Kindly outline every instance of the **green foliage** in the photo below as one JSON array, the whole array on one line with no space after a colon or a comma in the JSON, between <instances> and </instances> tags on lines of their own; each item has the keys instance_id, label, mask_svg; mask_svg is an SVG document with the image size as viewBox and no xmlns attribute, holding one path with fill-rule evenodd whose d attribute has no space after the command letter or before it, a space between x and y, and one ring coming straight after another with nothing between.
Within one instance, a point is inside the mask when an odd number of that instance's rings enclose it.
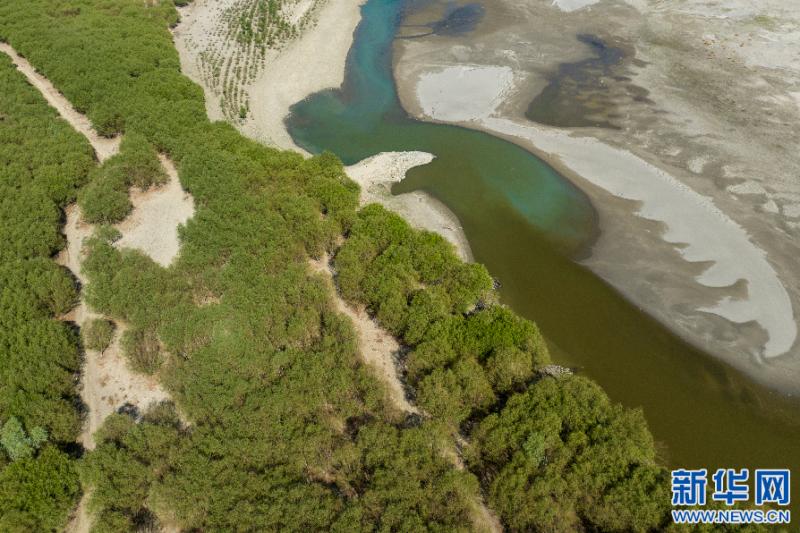
<instances>
[{"instance_id":1,"label":"green foliage","mask_svg":"<svg viewBox=\"0 0 800 533\"><path fill-rule=\"evenodd\" d=\"M0 417L5 422L0 433L0 443L5 451L0 462L0 531L47 531L61 529L79 491L70 458L44 442L49 439L55 446L75 441L80 423L75 386L79 362L78 337L69 325L55 319L72 308L77 299L75 282L65 269L56 265L51 257L65 244L59 230L63 207L75 198L77 189L85 182L94 163L92 151L85 139L71 129L14 67L5 54L0 54L0 236L3 244L0 251Z\"/></svg>"},{"instance_id":2,"label":"green foliage","mask_svg":"<svg viewBox=\"0 0 800 533\"><path fill-rule=\"evenodd\" d=\"M36 457L25 457L15 461L0 471L0 530L9 532L36 531L60 531L66 523L70 511L80 492L78 477L71 459L53 446L44 447Z\"/></svg>"},{"instance_id":3,"label":"green foliage","mask_svg":"<svg viewBox=\"0 0 800 533\"><path fill-rule=\"evenodd\" d=\"M81 332L83 337L84 346L89 349L101 352L103 352L108 348L112 341L115 328L113 322L105 319L96 318L84 325Z\"/></svg>"},{"instance_id":4,"label":"green foliage","mask_svg":"<svg viewBox=\"0 0 800 533\"><path fill-rule=\"evenodd\" d=\"M166 182L167 177L158 159L157 153L143 135L132 132L125 135L120 147L120 152L106 161L104 165L92 173L90 182L81 192L78 199L84 220L91 223L116 223L124 219L130 212L132 208L128 192L130 187L137 187L143 189Z\"/></svg>"},{"instance_id":5,"label":"green foliage","mask_svg":"<svg viewBox=\"0 0 800 533\"><path fill-rule=\"evenodd\" d=\"M500 412L486 417L474 432L470 457L471 466L487 473L489 501L511 531L572 531L584 529L646 531L656 527L666 514L669 501L666 470L656 465L652 440L640 411L628 411L611 403L598 386L580 376L563 379L545 378L523 394L514 395Z\"/></svg>"},{"instance_id":6,"label":"green foliage","mask_svg":"<svg viewBox=\"0 0 800 533\"><path fill-rule=\"evenodd\" d=\"M36 451L47 441L48 436L46 430L38 426L31 429L29 434L26 432L21 423L17 418L12 416L6 422L0 430L0 443L12 461L28 458L33 456Z\"/></svg>"},{"instance_id":7,"label":"green foliage","mask_svg":"<svg viewBox=\"0 0 800 533\"><path fill-rule=\"evenodd\" d=\"M157 335L152 330L134 329L129 329L124 332L121 339L121 344L123 352L130 362L133 369L147 374L152 374L157 371L162 361L160 353L160 344Z\"/></svg>"},{"instance_id":8,"label":"green foliage","mask_svg":"<svg viewBox=\"0 0 800 533\"><path fill-rule=\"evenodd\" d=\"M129 198L127 186L120 175L103 167L92 174L92 180L82 191L78 200L84 220L90 223L113 223L121 221L128 215L132 208Z\"/></svg>"}]
</instances>

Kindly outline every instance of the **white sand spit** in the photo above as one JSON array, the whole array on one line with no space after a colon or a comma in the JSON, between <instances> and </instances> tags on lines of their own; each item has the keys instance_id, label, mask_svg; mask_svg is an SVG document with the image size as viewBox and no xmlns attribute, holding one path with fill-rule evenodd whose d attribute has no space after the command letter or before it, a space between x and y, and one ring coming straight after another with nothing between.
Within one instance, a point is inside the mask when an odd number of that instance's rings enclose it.
<instances>
[{"instance_id":1,"label":"white sand spit","mask_svg":"<svg viewBox=\"0 0 800 533\"><path fill-rule=\"evenodd\" d=\"M122 238L116 242L116 246L138 249L163 266L168 266L179 253L178 227L192 217L194 212L193 198L182 189L174 164L166 157L160 154L160 160L169 178L167 183L157 188L145 191L133 190L131 194L132 212L126 219L116 226L122 234Z\"/></svg>"},{"instance_id":2,"label":"white sand spit","mask_svg":"<svg viewBox=\"0 0 800 533\"><path fill-rule=\"evenodd\" d=\"M377 378L386 385L391 400L397 408L409 413L418 413L418 409L408 402L403 385L399 378L395 362L395 358L400 348L398 343L393 336L382 328L368 315L364 309L354 309L345 302L336 289L333 282L333 275L327 253L319 260L310 262L311 269L325 278L331 289L331 295L336 311L348 317L351 321L358 337L359 351L362 360L375 371Z\"/></svg>"},{"instance_id":3,"label":"white sand spit","mask_svg":"<svg viewBox=\"0 0 800 533\"><path fill-rule=\"evenodd\" d=\"M469 244L457 217L443 204L426 193L419 191L394 196L390 193L392 183L401 181L409 169L430 163L434 158L432 154L421 152L384 152L363 160L356 164L345 168L348 176L361 186L361 204L378 203L400 215L414 227L437 233L455 246L457 254L465 261L472 261L472 254Z\"/></svg>"},{"instance_id":4,"label":"white sand spit","mask_svg":"<svg viewBox=\"0 0 800 533\"><path fill-rule=\"evenodd\" d=\"M612 147L594 138L575 137L557 130L500 118L488 118L482 122L488 129L530 141L539 149L558 156L563 164L585 179L619 197L642 202L637 215L645 219L663 222L667 228L662 237L664 241L680 246L679 250L685 261L713 263L695 280L706 287L728 287L740 280L746 280L748 297L744 299L723 298L715 305L699 309L725 318L735 323L757 321L769 336L761 354L768 358L784 354L792 347L797 336L797 327L790 298L764 251L754 244L745 230L716 207L711 199L698 193L665 172L627 151Z\"/></svg>"},{"instance_id":5,"label":"white sand spit","mask_svg":"<svg viewBox=\"0 0 800 533\"><path fill-rule=\"evenodd\" d=\"M561 10L565 12L570 12L578 10L591 5L597 4L600 0L553 0L552 5L557 7Z\"/></svg>"},{"instance_id":6,"label":"white sand spit","mask_svg":"<svg viewBox=\"0 0 800 533\"><path fill-rule=\"evenodd\" d=\"M36 72L35 68L24 58L18 54L11 46L5 43L0 43L0 51L10 56L20 72L24 74L28 80L58 112L72 127L85 136L93 147L99 160L103 161L118 152L120 142L119 138L111 138L101 137L93 128L88 118L74 109L70 102L58 91L48 79Z\"/></svg>"},{"instance_id":7,"label":"white sand spit","mask_svg":"<svg viewBox=\"0 0 800 533\"><path fill-rule=\"evenodd\" d=\"M474 120L492 115L500 104L505 100L508 90L513 86L514 74L510 67L502 66L459 65L445 67L438 71L424 73L420 78L416 88L417 99L428 116L443 120L456 122Z\"/></svg>"}]
</instances>

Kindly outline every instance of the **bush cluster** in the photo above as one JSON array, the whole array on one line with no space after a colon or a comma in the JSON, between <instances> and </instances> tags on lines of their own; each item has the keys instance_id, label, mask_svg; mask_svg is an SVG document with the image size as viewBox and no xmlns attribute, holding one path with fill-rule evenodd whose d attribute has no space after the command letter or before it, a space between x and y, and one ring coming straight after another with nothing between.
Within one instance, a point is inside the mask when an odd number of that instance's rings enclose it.
<instances>
[{"instance_id":1,"label":"bush cluster","mask_svg":"<svg viewBox=\"0 0 800 533\"><path fill-rule=\"evenodd\" d=\"M120 147L120 152L112 157L91 174L90 182L82 189L78 199L84 220L90 223L114 223L122 221L130 212L132 207L129 197L129 187L136 187L143 190L166 182L167 176L158 159L156 152L144 136L130 131L125 135Z\"/></svg>"}]
</instances>

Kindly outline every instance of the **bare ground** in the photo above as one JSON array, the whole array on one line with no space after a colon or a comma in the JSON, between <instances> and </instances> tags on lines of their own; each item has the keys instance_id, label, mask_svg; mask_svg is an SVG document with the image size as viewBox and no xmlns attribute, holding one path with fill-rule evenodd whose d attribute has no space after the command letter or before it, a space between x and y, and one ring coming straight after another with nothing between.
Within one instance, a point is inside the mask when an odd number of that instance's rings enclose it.
<instances>
[{"instance_id":1,"label":"bare ground","mask_svg":"<svg viewBox=\"0 0 800 533\"><path fill-rule=\"evenodd\" d=\"M194 215L194 204L192 196L182 189L175 166L171 160L162 154L158 157L169 178L166 184L144 191L132 188L131 195L132 211L128 217L116 226L123 236L114 244L117 246L137 249L143 252L162 266L167 268L178 254L180 246L178 228Z\"/></svg>"}]
</instances>

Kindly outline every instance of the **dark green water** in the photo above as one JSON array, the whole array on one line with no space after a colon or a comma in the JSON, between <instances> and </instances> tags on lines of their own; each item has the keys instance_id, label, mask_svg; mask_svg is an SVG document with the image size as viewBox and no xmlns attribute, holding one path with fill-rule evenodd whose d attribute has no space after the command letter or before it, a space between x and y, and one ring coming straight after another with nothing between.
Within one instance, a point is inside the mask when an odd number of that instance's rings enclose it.
<instances>
[{"instance_id":1,"label":"dark green water","mask_svg":"<svg viewBox=\"0 0 800 533\"><path fill-rule=\"evenodd\" d=\"M595 212L585 196L546 164L515 145L486 134L452 126L425 123L411 119L399 105L391 70L392 43L402 19L404 0L368 0L349 57L345 84L341 90L321 92L294 106L286 125L297 144L314 153L329 149L349 164L382 151L421 150L438 156L430 165L414 168L394 192L424 190L444 202L459 217L476 257L502 282L501 298L519 313L536 321L550 342L557 361L571 365L598 381L613 399L633 407L642 407L656 439L664 445L663 457L670 465L690 467L788 467L800 473L800 418L798 404L754 384L731 369L685 343L628 302L606 284L572 260L591 243L595 235ZM794 502L798 502L800 483L793 484Z\"/></svg>"}]
</instances>

